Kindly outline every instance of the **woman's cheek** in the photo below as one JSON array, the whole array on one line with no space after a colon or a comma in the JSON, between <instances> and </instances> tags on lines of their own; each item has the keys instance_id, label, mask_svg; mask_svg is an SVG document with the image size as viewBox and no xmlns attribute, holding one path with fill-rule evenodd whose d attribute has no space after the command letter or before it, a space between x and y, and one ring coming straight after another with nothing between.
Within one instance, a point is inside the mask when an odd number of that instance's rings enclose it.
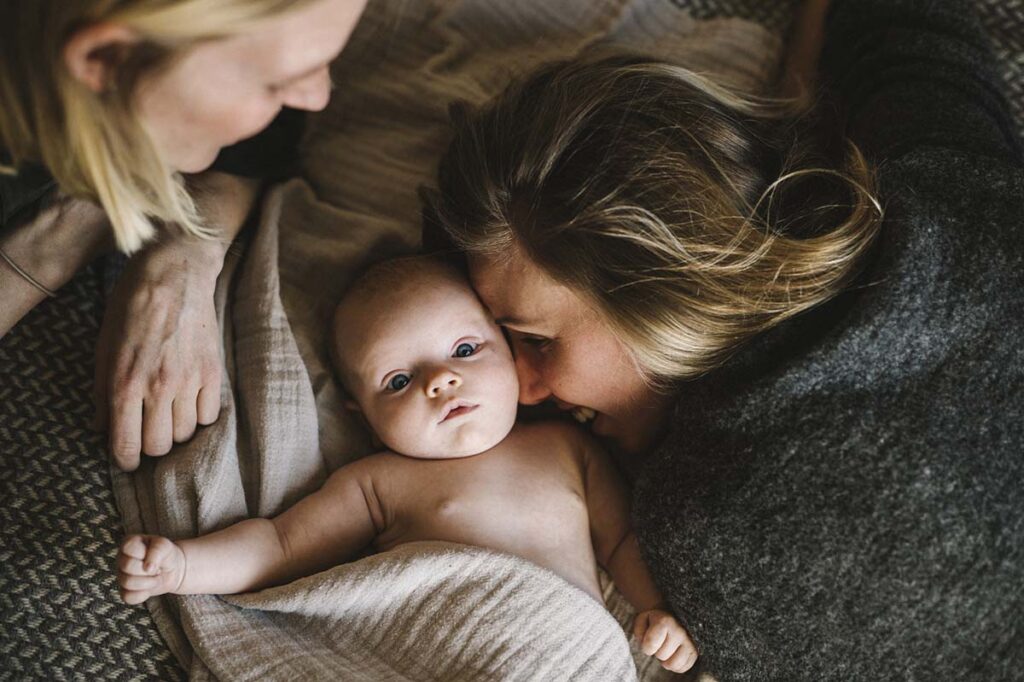
<instances>
[{"instance_id":1,"label":"woman's cheek","mask_svg":"<svg viewBox=\"0 0 1024 682\"><path fill-rule=\"evenodd\" d=\"M249 101L254 103L241 110L236 108L229 112L225 120L227 137L226 141L222 141L221 146L227 146L252 137L264 130L274 119L282 108L276 98L271 98L265 93L260 97L253 97Z\"/></svg>"}]
</instances>

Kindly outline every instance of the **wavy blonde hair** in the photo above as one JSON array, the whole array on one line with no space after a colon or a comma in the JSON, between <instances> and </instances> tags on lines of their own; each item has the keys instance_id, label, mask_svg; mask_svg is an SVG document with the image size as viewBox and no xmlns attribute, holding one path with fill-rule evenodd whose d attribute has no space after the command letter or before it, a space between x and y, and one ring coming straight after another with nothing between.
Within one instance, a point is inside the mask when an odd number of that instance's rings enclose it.
<instances>
[{"instance_id":1,"label":"wavy blonde hair","mask_svg":"<svg viewBox=\"0 0 1024 682\"><path fill-rule=\"evenodd\" d=\"M0 26L0 135L0 146L9 156L10 165L2 169L12 174L23 163L40 163L48 169L64 192L98 201L109 215L119 249L131 253L154 235L154 222L176 223L187 232L202 236L208 234L181 177L163 160L132 109L132 94L141 74L163 67L197 43L241 33L266 18L292 11L316 0L8 0L3 8L4 20ZM142 40L117 68L116 86L97 94L74 78L66 67L63 53L67 39L80 27L99 22L114 22L134 30Z\"/></svg>"},{"instance_id":2,"label":"wavy blonde hair","mask_svg":"<svg viewBox=\"0 0 1024 682\"><path fill-rule=\"evenodd\" d=\"M523 252L555 280L582 294L604 317L612 330L633 354L643 377L662 389L715 368L750 338L839 294L857 274L879 230L882 210L874 195L874 173L857 148L840 136L828 136L807 104L741 96L686 69L644 58L622 55L548 65L476 112L464 105L452 106L454 137L440 165L438 192L425 191L427 230L437 229L445 242L467 254L498 260Z\"/></svg>"}]
</instances>

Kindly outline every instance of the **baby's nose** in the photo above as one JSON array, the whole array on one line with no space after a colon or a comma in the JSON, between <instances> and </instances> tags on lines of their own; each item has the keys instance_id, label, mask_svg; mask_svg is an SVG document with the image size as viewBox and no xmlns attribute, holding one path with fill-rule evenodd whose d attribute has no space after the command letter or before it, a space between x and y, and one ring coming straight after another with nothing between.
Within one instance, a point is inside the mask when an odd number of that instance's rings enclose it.
<instances>
[{"instance_id":1,"label":"baby's nose","mask_svg":"<svg viewBox=\"0 0 1024 682\"><path fill-rule=\"evenodd\" d=\"M431 379L427 384L427 392L430 397L436 397L444 392L456 389L462 385L462 379L458 374L449 370L443 370L435 373Z\"/></svg>"}]
</instances>

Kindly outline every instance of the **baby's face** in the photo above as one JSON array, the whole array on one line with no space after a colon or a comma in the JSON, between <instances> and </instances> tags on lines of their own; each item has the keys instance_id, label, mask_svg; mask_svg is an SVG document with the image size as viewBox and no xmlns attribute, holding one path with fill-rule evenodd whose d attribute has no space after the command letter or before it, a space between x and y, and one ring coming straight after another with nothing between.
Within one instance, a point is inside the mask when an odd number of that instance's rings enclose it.
<instances>
[{"instance_id":1,"label":"baby's face","mask_svg":"<svg viewBox=\"0 0 1024 682\"><path fill-rule=\"evenodd\" d=\"M468 284L444 273L416 271L397 291L371 297L375 300L347 302L335 323L340 327L338 353L351 392L370 425L388 448L403 455L424 458L454 458L478 454L498 444L510 431L516 418L518 387L514 361L504 337Z\"/></svg>"}]
</instances>

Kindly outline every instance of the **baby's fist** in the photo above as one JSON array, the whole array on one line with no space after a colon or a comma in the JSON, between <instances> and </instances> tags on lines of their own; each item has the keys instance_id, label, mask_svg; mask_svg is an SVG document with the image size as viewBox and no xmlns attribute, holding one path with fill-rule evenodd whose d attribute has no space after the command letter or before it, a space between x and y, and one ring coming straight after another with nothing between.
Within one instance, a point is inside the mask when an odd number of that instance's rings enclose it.
<instances>
[{"instance_id":1,"label":"baby's fist","mask_svg":"<svg viewBox=\"0 0 1024 682\"><path fill-rule=\"evenodd\" d=\"M638 613L634 625L634 634L644 654L654 656L661 661L663 668L678 673L686 672L694 665L698 656L697 649L686 631L670 613L659 609L652 609Z\"/></svg>"},{"instance_id":2,"label":"baby's fist","mask_svg":"<svg viewBox=\"0 0 1024 682\"><path fill-rule=\"evenodd\" d=\"M139 604L151 597L174 591L181 585L184 576L185 562L183 551L174 543L165 537L144 535L134 535L126 538L121 545L118 561L118 581L121 597L127 604Z\"/></svg>"}]
</instances>

